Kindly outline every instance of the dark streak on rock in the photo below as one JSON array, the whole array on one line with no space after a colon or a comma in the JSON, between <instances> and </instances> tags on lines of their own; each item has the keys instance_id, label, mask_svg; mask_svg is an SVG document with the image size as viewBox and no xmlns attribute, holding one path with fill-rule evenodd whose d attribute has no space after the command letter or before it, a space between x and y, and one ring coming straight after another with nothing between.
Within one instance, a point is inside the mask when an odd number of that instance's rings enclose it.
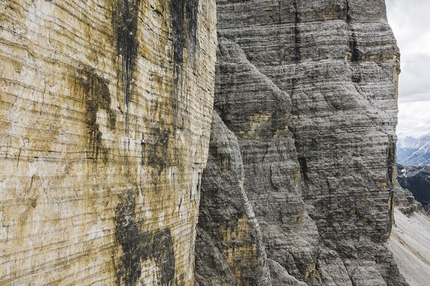
<instances>
[{"instance_id":1,"label":"dark streak on rock","mask_svg":"<svg viewBox=\"0 0 430 286\"><path fill-rule=\"evenodd\" d=\"M186 3L185 10L186 18L188 21L189 46L190 51L189 51L192 58L194 58L195 52L196 54L197 34L196 36L197 30L197 24L198 6L199 0L187 0Z\"/></svg>"},{"instance_id":2,"label":"dark streak on rock","mask_svg":"<svg viewBox=\"0 0 430 286\"><path fill-rule=\"evenodd\" d=\"M168 285L169 282L173 280L175 272L175 259L174 252L173 243L170 231L170 229L165 229L165 230L158 232L154 235L153 252L152 251L153 258L155 258L160 269L160 275L161 285Z\"/></svg>"},{"instance_id":3,"label":"dark streak on rock","mask_svg":"<svg viewBox=\"0 0 430 286\"><path fill-rule=\"evenodd\" d=\"M199 0L171 0L170 5L172 29L172 35L174 50L174 59L175 65L181 66L183 64L184 60L183 52L187 42L187 38L188 38L189 52L192 57L195 54L197 41L196 35L197 29L197 24L198 6ZM188 32L188 37L187 36L186 32Z\"/></svg>"},{"instance_id":4,"label":"dark streak on rock","mask_svg":"<svg viewBox=\"0 0 430 286\"><path fill-rule=\"evenodd\" d=\"M351 62L360 62L358 61L362 60L363 54L359 49L358 46L357 37L355 31L352 26L351 23L352 19L351 14L349 3L350 2L346 1L346 10L347 14L346 21L348 23L349 29L351 32L351 34L349 42L349 47L351 51L351 59L350 57Z\"/></svg>"},{"instance_id":5,"label":"dark streak on rock","mask_svg":"<svg viewBox=\"0 0 430 286\"><path fill-rule=\"evenodd\" d=\"M184 50L187 45L187 38L188 40L188 47L189 57L191 65L195 65L193 61L196 50L197 38L196 39L198 7L199 0L170 0L169 4L172 29L172 35L174 54L173 56L174 60L174 91L175 95L173 96L174 118L175 131L179 123L178 121L179 105L179 99L181 96L181 86L179 85L183 67L184 59Z\"/></svg>"},{"instance_id":6,"label":"dark streak on rock","mask_svg":"<svg viewBox=\"0 0 430 286\"><path fill-rule=\"evenodd\" d=\"M360 50L358 49L357 40L356 36L354 31L352 29L352 34L351 38L349 42L349 46L351 50L351 61L353 62L357 62L361 60L362 58L362 54Z\"/></svg>"},{"instance_id":7,"label":"dark streak on rock","mask_svg":"<svg viewBox=\"0 0 430 286\"><path fill-rule=\"evenodd\" d=\"M350 1L346 0L346 20L349 24L350 23L352 19L351 17L350 10L349 2Z\"/></svg>"},{"instance_id":8,"label":"dark streak on rock","mask_svg":"<svg viewBox=\"0 0 430 286\"><path fill-rule=\"evenodd\" d=\"M301 59L301 53L300 49L301 41L301 37L300 32L299 25L301 21L298 10L297 1L298 0L294 0L293 4L294 8L295 17L294 36L294 43L295 41L294 50L294 59L295 63L299 63Z\"/></svg>"},{"instance_id":9,"label":"dark streak on rock","mask_svg":"<svg viewBox=\"0 0 430 286\"><path fill-rule=\"evenodd\" d=\"M118 0L113 3L112 12L112 23L114 34L117 52L121 59L121 64L120 77L122 80L122 87L125 98L125 103L128 111L128 106L129 102L132 98L132 89L131 85L133 74L135 68L139 42L137 38L137 31L140 0ZM126 124L128 124L128 112L126 113Z\"/></svg>"},{"instance_id":10,"label":"dark streak on rock","mask_svg":"<svg viewBox=\"0 0 430 286\"><path fill-rule=\"evenodd\" d=\"M119 202L116 209L115 224L115 238L122 247L123 253L121 264L119 268L118 279L117 283L120 285L120 281L123 281L125 285L134 285L138 280L141 275L141 267L140 260L143 250L140 246L141 239L140 238L140 230L135 218L136 217L135 210L135 198L131 191L128 191L123 200Z\"/></svg>"},{"instance_id":11,"label":"dark streak on rock","mask_svg":"<svg viewBox=\"0 0 430 286\"><path fill-rule=\"evenodd\" d=\"M164 168L166 168L169 164L169 129L165 128L163 129L159 127L153 127L150 131L150 135L156 140L152 144L148 144L147 153L148 162L151 167L157 170L159 177Z\"/></svg>"},{"instance_id":12,"label":"dark streak on rock","mask_svg":"<svg viewBox=\"0 0 430 286\"><path fill-rule=\"evenodd\" d=\"M116 114L110 109L111 99L108 85L108 81L97 75L95 69L86 65L83 69L77 71L76 83L77 87L81 89L81 91L86 110L85 124L86 122L89 136L89 145L93 152L93 159L97 159L101 154L105 160L108 152L102 143L102 133L99 129L99 125L97 122L97 112L101 109L106 110L108 117L108 128L112 130L115 128L116 120Z\"/></svg>"},{"instance_id":13,"label":"dark streak on rock","mask_svg":"<svg viewBox=\"0 0 430 286\"><path fill-rule=\"evenodd\" d=\"M174 52L174 61L175 65L183 65L183 50L185 46L185 35L184 31L185 25L184 13L185 3L186 0L170 0L170 12L172 28L172 36Z\"/></svg>"},{"instance_id":14,"label":"dark streak on rock","mask_svg":"<svg viewBox=\"0 0 430 286\"><path fill-rule=\"evenodd\" d=\"M298 159L299 163L302 176L306 181L308 179L307 172L308 172L307 161L305 157L299 157Z\"/></svg>"},{"instance_id":15,"label":"dark streak on rock","mask_svg":"<svg viewBox=\"0 0 430 286\"><path fill-rule=\"evenodd\" d=\"M135 195L129 190L120 201L116 208L115 223L115 239L122 248L123 254L117 266L117 285L124 285L129 286L136 285L141 275L142 268L141 261L151 259L155 261L160 271L157 275L161 281L161 285L170 285L175 275L175 263L174 246L171 234L170 229L165 229L154 234L150 231L141 231L140 225L143 223L137 219L135 210L136 208Z\"/></svg>"}]
</instances>

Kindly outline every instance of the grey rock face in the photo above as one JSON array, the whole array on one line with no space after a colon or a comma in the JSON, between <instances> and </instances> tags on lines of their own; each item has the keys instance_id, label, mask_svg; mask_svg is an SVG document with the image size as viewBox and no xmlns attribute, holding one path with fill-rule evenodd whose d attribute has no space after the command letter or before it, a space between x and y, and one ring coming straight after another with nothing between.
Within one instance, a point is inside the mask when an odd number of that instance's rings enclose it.
<instances>
[{"instance_id":1,"label":"grey rock face","mask_svg":"<svg viewBox=\"0 0 430 286\"><path fill-rule=\"evenodd\" d=\"M310 285L405 285L389 252L383 245L390 233L392 222L392 200L395 163L395 126L397 122L397 78L399 70L399 56L395 41L385 16L384 1L286 1L218 1L218 33L220 37L217 61L215 107L224 123L237 137L244 169L244 188L260 225L271 272L271 285L290 285L284 278L286 273Z\"/></svg>"},{"instance_id":2,"label":"grey rock face","mask_svg":"<svg viewBox=\"0 0 430 286\"><path fill-rule=\"evenodd\" d=\"M260 228L246 194L243 189L243 168L242 159L237 138L223 123L217 113L214 113L212 127L209 155L210 159L202 178L200 213L197 230L196 249L196 285L270 285L270 275L266 263L266 255L263 244Z\"/></svg>"},{"instance_id":3,"label":"grey rock face","mask_svg":"<svg viewBox=\"0 0 430 286\"><path fill-rule=\"evenodd\" d=\"M287 123L290 116L291 103L289 95L282 91L267 77L248 61L245 55L238 45L226 40L220 40L216 78L216 85L215 108L228 127L235 132L238 139L242 156L245 175L244 185L262 229L268 251L268 257L278 262L289 271L301 278L311 277L315 265L314 254L316 250L318 235L315 225L306 214L301 194L302 182L300 178L300 167L298 163L292 134L288 129ZM236 84L227 84L232 82Z\"/></svg>"}]
</instances>

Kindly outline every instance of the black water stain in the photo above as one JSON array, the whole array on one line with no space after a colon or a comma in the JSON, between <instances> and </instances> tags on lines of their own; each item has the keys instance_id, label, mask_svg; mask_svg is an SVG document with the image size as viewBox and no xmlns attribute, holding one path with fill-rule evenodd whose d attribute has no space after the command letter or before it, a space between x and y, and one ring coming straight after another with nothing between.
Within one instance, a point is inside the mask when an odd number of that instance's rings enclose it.
<instances>
[{"instance_id":1,"label":"black water stain","mask_svg":"<svg viewBox=\"0 0 430 286\"><path fill-rule=\"evenodd\" d=\"M138 280L141 275L141 268L140 259L144 250L141 246L141 236L149 236L144 234L141 234L140 229L136 220L135 207L136 208L134 194L133 196L129 190L122 201L121 200L117 206L115 220L115 237L118 243L122 246L123 254L120 266L117 274L119 278L116 284L121 285L120 281L123 281L125 285L134 285Z\"/></svg>"},{"instance_id":2,"label":"black water stain","mask_svg":"<svg viewBox=\"0 0 430 286\"><path fill-rule=\"evenodd\" d=\"M156 232L141 230L142 220L137 219L135 196L132 191L127 191L116 207L115 222L115 239L122 248L123 254L119 261L117 261L117 285L125 285L127 286L136 285L142 273L142 267L141 262L149 259L154 260L160 272L158 276L162 285L170 285L175 275L175 260L174 245L170 229L166 229Z\"/></svg>"},{"instance_id":3,"label":"black water stain","mask_svg":"<svg viewBox=\"0 0 430 286\"><path fill-rule=\"evenodd\" d=\"M184 61L184 50L188 47L188 61L192 69L195 67L195 57L197 42L197 21L199 0L170 0L169 6L171 21L173 47L174 71L173 88L172 104L174 111L174 119L175 133L177 128L183 122L179 119L180 101L181 103L182 91L181 80Z\"/></svg>"},{"instance_id":4,"label":"black water stain","mask_svg":"<svg viewBox=\"0 0 430 286\"><path fill-rule=\"evenodd\" d=\"M185 13L187 21L188 26L189 44L190 55L193 57L194 56L196 52L197 38L197 24L198 8L199 0L187 0L186 2L185 9Z\"/></svg>"},{"instance_id":5,"label":"black water stain","mask_svg":"<svg viewBox=\"0 0 430 286\"><path fill-rule=\"evenodd\" d=\"M351 39L349 41L349 45L351 52L351 61L353 62L357 62L361 60L362 60L362 52L359 50L357 42L357 39L354 31L352 31Z\"/></svg>"},{"instance_id":6,"label":"black water stain","mask_svg":"<svg viewBox=\"0 0 430 286\"><path fill-rule=\"evenodd\" d=\"M152 127L150 130L150 136L155 140L146 148L148 164L158 172L158 176L160 176L162 171L169 165L169 154L171 153L169 150L169 136L170 132L168 128Z\"/></svg>"},{"instance_id":7,"label":"black water stain","mask_svg":"<svg viewBox=\"0 0 430 286\"><path fill-rule=\"evenodd\" d=\"M195 54L197 41L196 33L197 31L197 24L198 6L199 0L171 0L169 3L170 13L172 28L172 36L174 52L174 61L176 65L182 65L184 62L184 58L183 53L188 41L189 52L192 57Z\"/></svg>"},{"instance_id":8,"label":"black water stain","mask_svg":"<svg viewBox=\"0 0 430 286\"><path fill-rule=\"evenodd\" d=\"M183 52L185 45L186 38L185 31L187 31L185 24L185 17L184 13L185 7L185 2L188 0L171 0L169 4L171 21L172 25L172 35L174 54L174 63L177 65L183 65Z\"/></svg>"},{"instance_id":9,"label":"black water stain","mask_svg":"<svg viewBox=\"0 0 430 286\"><path fill-rule=\"evenodd\" d=\"M173 280L175 273L175 263L174 248L172 247L173 243L171 235L170 229L165 229L165 230L158 232L154 235L153 252L152 251L153 258L155 258L158 266L160 269L160 279L162 285L168 285L169 282Z\"/></svg>"},{"instance_id":10,"label":"black water stain","mask_svg":"<svg viewBox=\"0 0 430 286\"><path fill-rule=\"evenodd\" d=\"M351 62L359 62L363 57L363 53L359 50L358 45L357 37L355 31L352 27L351 24L352 20L350 7L348 1L346 1L346 22L348 23L351 34L349 42L349 47L351 51L351 59L350 57Z\"/></svg>"},{"instance_id":11,"label":"black water stain","mask_svg":"<svg viewBox=\"0 0 430 286\"><path fill-rule=\"evenodd\" d=\"M99 128L99 124L97 122L97 114L100 109L104 109L108 116L107 127L111 130L115 129L116 121L116 114L110 109L111 101L111 97L108 85L108 81L97 75L95 69L89 66L85 66L84 68L76 71L77 75L75 79L75 86L81 89L80 93L82 94L85 107L85 122L87 126L87 130L89 137L89 145L92 150L93 159L96 159L100 157L107 159L108 149L102 145L102 133Z\"/></svg>"},{"instance_id":12,"label":"black water stain","mask_svg":"<svg viewBox=\"0 0 430 286\"><path fill-rule=\"evenodd\" d=\"M350 23L352 19L351 14L350 5L349 7L349 2L350 1L346 0L346 20L349 24Z\"/></svg>"},{"instance_id":13,"label":"black water stain","mask_svg":"<svg viewBox=\"0 0 430 286\"><path fill-rule=\"evenodd\" d=\"M128 125L128 107L129 103L132 98L132 83L133 75L136 65L139 43L137 35L139 15L139 8L141 0L118 0L113 2L112 9L112 24L117 53L119 55L121 62L121 69L119 72L121 80L123 93L126 106L126 125Z\"/></svg>"},{"instance_id":14,"label":"black water stain","mask_svg":"<svg viewBox=\"0 0 430 286\"><path fill-rule=\"evenodd\" d=\"M295 63L299 63L302 57L300 48L301 44L301 36L300 32L299 25L301 22L297 4L297 0L294 0L293 4L295 16L294 35L294 57L293 59Z\"/></svg>"}]
</instances>

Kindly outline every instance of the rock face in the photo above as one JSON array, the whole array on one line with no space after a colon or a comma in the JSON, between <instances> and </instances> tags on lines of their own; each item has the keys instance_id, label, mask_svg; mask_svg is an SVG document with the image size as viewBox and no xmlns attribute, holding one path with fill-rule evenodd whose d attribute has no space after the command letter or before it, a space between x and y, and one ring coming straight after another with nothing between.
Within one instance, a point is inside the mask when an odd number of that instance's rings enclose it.
<instances>
[{"instance_id":1,"label":"rock face","mask_svg":"<svg viewBox=\"0 0 430 286\"><path fill-rule=\"evenodd\" d=\"M192 285L194 280L194 242L198 211L200 178L207 159L213 101L214 66L216 50L215 1L208 0L92 1L38 1L12 0L0 2L0 255L0 285Z\"/></svg>"},{"instance_id":2,"label":"rock face","mask_svg":"<svg viewBox=\"0 0 430 286\"><path fill-rule=\"evenodd\" d=\"M391 254L384 245L390 235L393 212L393 193L395 174L395 127L397 123L397 79L399 71L399 55L395 40L386 19L384 1L339 1L227 1L218 0L217 5L219 43L216 74L215 109L225 125L236 136L240 157L235 148L226 149L210 157L208 165L214 164L220 167L217 174L213 169L204 173L202 186L211 185L211 189L202 188L202 197L210 202L201 204L201 220L205 222L209 213L211 222L197 240L197 257L202 253L217 253L219 261L225 259L222 272L214 273L209 271L212 261L196 260L197 275L203 278L210 276L210 281L235 281L234 285L298 285L303 282L309 285L406 285L399 273ZM247 280L247 269L227 261L240 261L246 254L238 247L236 252L228 251L231 236L218 235L226 226L233 225L231 233L237 232L242 194L231 192L230 168L242 165L244 170L243 183L236 180L234 186L242 185L259 224L263 239L267 262L260 265L259 271L270 269L270 280L253 284ZM214 211L217 204L220 209L230 207L235 211L227 214ZM212 140L211 148L219 151L219 142ZM202 248L202 240L211 242ZM229 200L218 199L224 196Z\"/></svg>"},{"instance_id":3,"label":"rock face","mask_svg":"<svg viewBox=\"0 0 430 286\"><path fill-rule=\"evenodd\" d=\"M156 0L78 1L10 0L0 2L0 82L0 285L46 285L50 284L105 285L406 285L385 245L391 231L395 169L395 135L399 54L385 15L384 2L367 0L321 0L315 1L281 0L242 1L234 0ZM217 7L219 45L216 51L215 3Z\"/></svg>"},{"instance_id":4,"label":"rock face","mask_svg":"<svg viewBox=\"0 0 430 286\"><path fill-rule=\"evenodd\" d=\"M269 270L266 264L266 258L260 228L243 187L244 172L241 154L237 138L224 124L215 111L212 124L211 141L209 153L210 158L202 180L202 192L198 227L197 252L196 261L197 285L269 285ZM199 272L205 275L199 276Z\"/></svg>"}]
</instances>

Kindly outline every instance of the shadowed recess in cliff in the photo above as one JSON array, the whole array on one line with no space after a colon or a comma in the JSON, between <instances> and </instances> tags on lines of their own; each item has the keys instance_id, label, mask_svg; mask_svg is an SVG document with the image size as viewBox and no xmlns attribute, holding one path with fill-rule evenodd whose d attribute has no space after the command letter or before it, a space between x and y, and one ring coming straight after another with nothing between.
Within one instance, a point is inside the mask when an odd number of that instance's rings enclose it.
<instances>
[{"instance_id":1,"label":"shadowed recess in cliff","mask_svg":"<svg viewBox=\"0 0 430 286\"><path fill-rule=\"evenodd\" d=\"M92 151L92 159L96 159L100 156L106 160L108 151L106 147L103 146L102 139L102 133L99 128L99 124L97 122L97 113L101 110L105 110L108 118L107 127L111 130L115 129L116 121L116 114L110 109L111 102L111 98L108 86L108 81L97 75L95 69L86 65L84 68L75 71L74 82L70 83L81 98L85 105L85 124L86 122L89 138L89 147Z\"/></svg>"},{"instance_id":2,"label":"shadowed recess in cliff","mask_svg":"<svg viewBox=\"0 0 430 286\"><path fill-rule=\"evenodd\" d=\"M124 93L126 106L128 107L129 102L132 98L132 89L131 84L133 73L135 68L138 49L139 44L143 44L137 40L137 29L140 1L141 0L118 0L113 2L112 6L112 23L114 34L114 38L118 55L121 57L121 66L120 77L122 80L122 88Z\"/></svg>"},{"instance_id":3,"label":"shadowed recess in cliff","mask_svg":"<svg viewBox=\"0 0 430 286\"><path fill-rule=\"evenodd\" d=\"M387 149L387 180L389 184L389 186L391 189L393 185L396 178L395 176L396 158L396 141L392 135L389 135L389 143Z\"/></svg>"},{"instance_id":4,"label":"shadowed recess in cliff","mask_svg":"<svg viewBox=\"0 0 430 286\"><path fill-rule=\"evenodd\" d=\"M170 229L165 229L154 233L151 231L142 231L141 226L143 223L143 219L139 219L136 215L136 197L130 189L121 199L116 207L115 222L115 237L117 242L122 248L123 255L119 260L115 261L117 270L117 285L136 285L141 275L142 269L141 261L149 260L153 260L159 269L159 273L155 273L162 285L168 285L173 280L175 272L175 264L174 245L171 234Z\"/></svg>"}]
</instances>

